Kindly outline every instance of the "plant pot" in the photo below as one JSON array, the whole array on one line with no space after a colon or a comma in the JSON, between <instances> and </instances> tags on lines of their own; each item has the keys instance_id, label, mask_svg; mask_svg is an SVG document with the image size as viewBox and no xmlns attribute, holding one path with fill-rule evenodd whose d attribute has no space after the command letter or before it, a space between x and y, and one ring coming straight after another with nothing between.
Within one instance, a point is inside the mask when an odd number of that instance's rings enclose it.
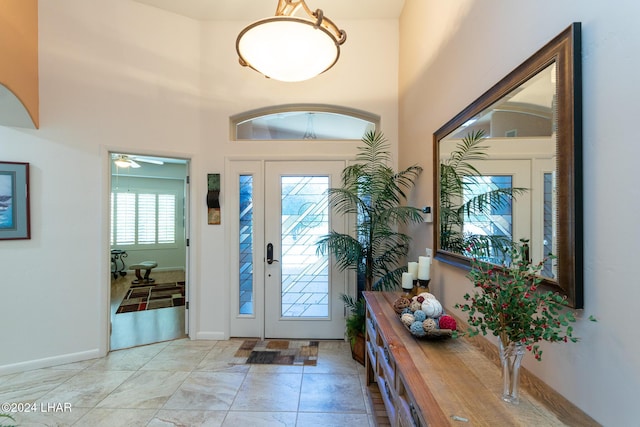
<instances>
[{"instance_id":1,"label":"plant pot","mask_svg":"<svg viewBox=\"0 0 640 427\"><path fill-rule=\"evenodd\" d=\"M498 336L499 348L499 353L502 366L503 391L502 398L506 403L519 404L519 374L521 363L525 350L524 345L520 343L510 342L505 346L502 341Z\"/></svg>"},{"instance_id":2,"label":"plant pot","mask_svg":"<svg viewBox=\"0 0 640 427\"><path fill-rule=\"evenodd\" d=\"M359 334L354 337L350 339L351 345L352 358L364 366L365 364L365 338L364 334Z\"/></svg>"}]
</instances>

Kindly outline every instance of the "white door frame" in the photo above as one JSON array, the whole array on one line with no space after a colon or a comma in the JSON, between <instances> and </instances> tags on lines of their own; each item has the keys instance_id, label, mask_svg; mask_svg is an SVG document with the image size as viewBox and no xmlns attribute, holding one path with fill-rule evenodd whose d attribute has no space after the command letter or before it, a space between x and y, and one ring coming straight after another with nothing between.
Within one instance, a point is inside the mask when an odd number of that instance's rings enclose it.
<instances>
[{"instance_id":1,"label":"white door frame","mask_svg":"<svg viewBox=\"0 0 640 427\"><path fill-rule=\"evenodd\" d=\"M266 254L266 243L264 237L264 213L263 207L265 202L263 189L265 185L264 180L266 162L313 161L342 161L346 165L351 159L335 156L324 156L320 158L298 157L274 157L233 156L225 158L225 192L229 216L229 220L227 225L226 246L229 250L229 268L228 273L230 290L229 295L229 300L230 337L254 337L265 338L264 283L264 262ZM261 190L254 193L254 267L254 312L250 315L239 315L239 285L237 268L239 264L239 259L237 238L239 234L238 223L231 218L239 218L239 176L246 174L254 175L254 187ZM345 272L340 275L346 292L351 294L356 285L354 276ZM256 285L256 274L262 275L259 279L262 282ZM341 313L344 318L346 313L341 306ZM332 186L339 185L333 181Z\"/></svg>"},{"instance_id":2,"label":"white door frame","mask_svg":"<svg viewBox=\"0 0 640 427\"><path fill-rule=\"evenodd\" d=\"M135 154L141 156L159 157L186 160L186 176L184 200L185 234L185 239L190 239L190 228L192 211L191 206L191 187L190 183L192 170L192 156L188 154L153 152L122 147L102 146L101 151L104 161L105 176L103 191L103 210L102 233L104 245L103 257L106 274L102 274L104 282L102 295L103 301L103 308L100 319L104 333L100 346L100 355L109 354L111 342L111 251L110 238L110 205L112 186L112 177L111 166L112 162L111 153L115 152ZM185 245L185 334L189 336L189 324L195 324L194 319L196 319L195 304L189 304L193 299L194 291L190 285L191 263L192 256L190 245Z\"/></svg>"}]
</instances>

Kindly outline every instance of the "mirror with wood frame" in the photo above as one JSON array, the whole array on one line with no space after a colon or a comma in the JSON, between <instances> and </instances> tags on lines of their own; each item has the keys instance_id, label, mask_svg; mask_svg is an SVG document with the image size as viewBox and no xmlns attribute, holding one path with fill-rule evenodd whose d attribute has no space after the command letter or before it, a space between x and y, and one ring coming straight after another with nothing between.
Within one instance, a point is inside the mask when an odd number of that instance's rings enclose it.
<instances>
[{"instance_id":1,"label":"mirror with wood frame","mask_svg":"<svg viewBox=\"0 0 640 427\"><path fill-rule=\"evenodd\" d=\"M541 272L544 289L551 289L565 295L570 307L583 308L582 149L580 23L575 22L434 133L434 183L435 187L434 238L437 259L469 270L473 248L483 248L481 255L484 260L499 265L508 265L507 246L523 239L527 241L530 259L534 264L545 260ZM556 257L547 260L550 253Z\"/></svg>"}]
</instances>

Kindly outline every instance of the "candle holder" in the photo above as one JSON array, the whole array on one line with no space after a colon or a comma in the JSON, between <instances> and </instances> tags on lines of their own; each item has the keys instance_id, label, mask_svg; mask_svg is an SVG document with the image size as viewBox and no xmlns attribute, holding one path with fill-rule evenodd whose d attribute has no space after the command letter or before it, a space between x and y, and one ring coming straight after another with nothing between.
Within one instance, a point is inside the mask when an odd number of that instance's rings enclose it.
<instances>
[{"instance_id":1,"label":"candle holder","mask_svg":"<svg viewBox=\"0 0 640 427\"><path fill-rule=\"evenodd\" d=\"M418 288L417 293L418 294L425 292L430 292L429 287L430 279L419 279L417 280L418 284Z\"/></svg>"},{"instance_id":2,"label":"candle holder","mask_svg":"<svg viewBox=\"0 0 640 427\"><path fill-rule=\"evenodd\" d=\"M418 295L418 280L416 279L413 280L412 297Z\"/></svg>"}]
</instances>

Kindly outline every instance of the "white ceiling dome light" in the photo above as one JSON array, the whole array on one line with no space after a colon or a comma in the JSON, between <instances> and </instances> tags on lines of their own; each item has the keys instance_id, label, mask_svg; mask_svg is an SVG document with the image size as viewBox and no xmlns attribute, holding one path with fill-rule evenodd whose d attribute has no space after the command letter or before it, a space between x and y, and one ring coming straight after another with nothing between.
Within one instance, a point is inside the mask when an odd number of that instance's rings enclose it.
<instances>
[{"instance_id":1,"label":"white ceiling dome light","mask_svg":"<svg viewBox=\"0 0 640 427\"><path fill-rule=\"evenodd\" d=\"M287 82L296 82L310 79L326 71L336 63L340 55L340 47L346 40L346 32L339 29L332 21L325 17L322 10L311 11L303 0L279 0L275 16L256 21L243 29L237 37L236 48L241 65L249 67L269 78ZM307 17L297 17L293 15L299 11L303 11Z\"/></svg>"}]
</instances>

